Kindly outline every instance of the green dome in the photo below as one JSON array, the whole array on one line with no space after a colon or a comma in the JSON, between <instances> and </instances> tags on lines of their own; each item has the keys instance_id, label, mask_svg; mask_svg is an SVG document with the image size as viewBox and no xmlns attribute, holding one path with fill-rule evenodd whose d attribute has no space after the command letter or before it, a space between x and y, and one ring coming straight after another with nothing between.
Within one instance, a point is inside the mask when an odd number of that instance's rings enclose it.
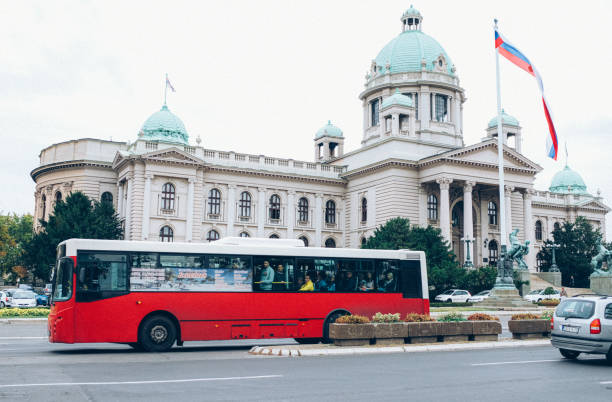
<instances>
[{"instance_id":1,"label":"green dome","mask_svg":"<svg viewBox=\"0 0 612 402\"><path fill-rule=\"evenodd\" d=\"M565 194L581 194L588 195L585 183L579 174L571 169L566 165L563 170L555 174L549 188L550 192Z\"/></svg>"},{"instance_id":2,"label":"green dome","mask_svg":"<svg viewBox=\"0 0 612 402\"><path fill-rule=\"evenodd\" d=\"M519 126L519 124L518 120L514 117L509 115L502 109L502 124L504 125ZM489 121L488 126L489 128L498 126L497 125L497 121L498 117L496 116Z\"/></svg>"},{"instance_id":3,"label":"green dome","mask_svg":"<svg viewBox=\"0 0 612 402\"><path fill-rule=\"evenodd\" d=\"M409 97L400 93L398 88L392 96L387 97L383 100L381 108L385 108L394 105L409 107L414 107L413 100Z\"/></svg>"},{"instance_id":4,"label":"green dome","mask_svg":"<svg viewBox=\"0 0 612 402\"><path fill-rule=\"evenodd\" d=\"M419 30L406 30L391 41L381 50L375 60L378 73L386 73L386 64L390 65L390 73L413 72L420 72L422 59L426 61L425 69L428 71L434 71L434 63L441 54L444 58L446 63L446 72L450 75L454 75L452 70L453 65L450 59L442 47L436 40Z\"/></svg>"},{"instance_id":5,"label":"green dome","mask_svg":"<svg viewBox=\"0 0 612 402\"><path fill-rule=\"evenodd\" d=\"M188 145L188 135L182 121L175 115L169 111L168 107L164 104L160 111L154 113L146 120L141 129L139 136L139 138L148 141L155 141L182 144L183 145Z\"/></svg>"},{"instance_id":6,"label":"green dome","mask_svg":"<svg viewBox=\"0 0 612 402\"><path fill-rule=\"evenodd\" d=\"M410 8L405 11L402 17L409 17L409 16L413 17L417 16L420 17L421 15L421 13L411 5Z\"/></svg>"},{"instance_id":7,"label":"green dome","mask_svg":"<svg viewBox=\"0 0 612 402\"><path fill-rule=\"evenodd\" d=\"M315 136L315 140L325 136L336 137L343 137L343 132L337 127L332 124L331 125L331 121L327 121L329 122L324 126L318 130Z\"/></svg>"}]
</instances>

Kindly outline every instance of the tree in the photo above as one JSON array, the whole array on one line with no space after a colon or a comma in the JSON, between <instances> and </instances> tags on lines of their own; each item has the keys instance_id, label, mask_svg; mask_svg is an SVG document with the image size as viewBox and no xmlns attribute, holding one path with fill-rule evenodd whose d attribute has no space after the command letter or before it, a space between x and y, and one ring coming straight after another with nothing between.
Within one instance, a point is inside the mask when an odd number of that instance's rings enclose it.
<instances>
[{"instance_id":1,"label":"tree","mask_svg":"<svg viewBox=\"0 0 612 402\"><path fill-rule=\"evenodd\" d=\"M592 225L585 218L579 215L574 222L565 222L558 229L554 229L552 233L554 241L546 240L544 247L538 254L538 258L542 261L541 267L547 271L552 263L552 250L548 247L552 244L558 244L560 247L555 251L556 263L562 274L562 282L564 286L571 286L573 277L573 286L578 287L589 287L589 277L592 272L590 264L591 258L597 254L596 244L602 240L602 235L599 229L594 229Z\"/></svg>"},{"instance_id":2,"label":"tree","mask_svg":"<svg viewBox=\"0 0 612 402\"><path fill-rule=\"evenodd\" d=\"M53 212L47 221L41 220L42 230L33 236L26 246L26 264L36 277L45 280L49 280L49 269L55 263L56 255L56 248L59 243L67 239L74 238L107 239L120 239L123 234L120 222L111 203L105 202L91 201L87 196L80 192L75 192L67 196L65 201L61 200L56 202Z\"/></svg>"},{"instance_id":3,"label":"tree","mask_svg":"<svg viewBox=\"0 0 612 402\"><path fill-rule=\"evenodd\" d=\"M33 219L31 215L27 214L21 215L11 214L0 215L0 276L14 277L16 275L13 267L21 265L24 252L25 245L30 239L32 235L32 227Z\"/></svg>"}]
</instances>

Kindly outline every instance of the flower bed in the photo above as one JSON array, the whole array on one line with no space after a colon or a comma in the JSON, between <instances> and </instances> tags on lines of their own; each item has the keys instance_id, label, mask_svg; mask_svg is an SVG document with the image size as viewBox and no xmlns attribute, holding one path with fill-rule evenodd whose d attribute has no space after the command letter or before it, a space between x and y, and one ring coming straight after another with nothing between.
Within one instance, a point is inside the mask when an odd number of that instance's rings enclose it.
<instances>
[{"instance_id":1,"label":"flower bed","mask_svg":"<svg viewBox=\"0 0 612 402\"><path fill-rule=\"evenodd\" d=\"M49 313L49 308L4 308L0 310L0 319L5 318L28 318L43 317L47 317Z\"/></svg>"},{"instance_id":2,"label":"flower bed","mask_svg":"<svg viewBox=\"0 0 612 402\"><path fill-rule=\"evenodd\" d=\"M530 313L525 313L523 314L517 314L513 315L508 323L509 329L514 339L523 339L546 338L550 337L550 316L547 314L543 316Z\"/></svg>"}]
</instances>

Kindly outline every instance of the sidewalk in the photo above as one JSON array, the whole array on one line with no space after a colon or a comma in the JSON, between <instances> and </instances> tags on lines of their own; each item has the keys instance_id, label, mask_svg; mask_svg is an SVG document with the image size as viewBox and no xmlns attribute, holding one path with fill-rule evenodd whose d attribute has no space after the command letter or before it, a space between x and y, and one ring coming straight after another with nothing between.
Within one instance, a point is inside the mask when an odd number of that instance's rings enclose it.
<instances>
[{"instance_id":1,"label":"sidewalk","mask_svg":"<svg viewBox=\"0 0 612 402\"><path fill-rule=\"evenodd\" d=\"M472 350L525 347L546 346L550 346L550 339L541 339L536 340L508 340L485 342L473 342L417 345L379 346L339 347L332 345L297 345L269 346L265 347L255 346L249 352L248 354L266 356L295 357L318 356L357 355L389 353L405 353L428 352Z\"/></svg>"}]
</instances>

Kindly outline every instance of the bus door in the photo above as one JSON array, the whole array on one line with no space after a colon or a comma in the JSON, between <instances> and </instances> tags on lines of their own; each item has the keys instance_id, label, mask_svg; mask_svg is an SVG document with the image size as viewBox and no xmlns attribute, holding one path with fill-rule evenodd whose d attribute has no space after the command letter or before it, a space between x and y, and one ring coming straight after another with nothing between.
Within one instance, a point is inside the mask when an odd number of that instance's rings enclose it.
<instances>
[{"instance_id":1,"label":"bus door","mask_svg":"<svg viewBox=\"0 0 612 402\"><path fill-rule=\"evenodd\" d=\"M74 302L73 295L74 273L74 266L73 259L69 257L64 257L59 259L54 271L52 280L53 284L51 299L51 306L48 327L51 341L56 342L74 343Z\"/></svg>"}]
</instances>

